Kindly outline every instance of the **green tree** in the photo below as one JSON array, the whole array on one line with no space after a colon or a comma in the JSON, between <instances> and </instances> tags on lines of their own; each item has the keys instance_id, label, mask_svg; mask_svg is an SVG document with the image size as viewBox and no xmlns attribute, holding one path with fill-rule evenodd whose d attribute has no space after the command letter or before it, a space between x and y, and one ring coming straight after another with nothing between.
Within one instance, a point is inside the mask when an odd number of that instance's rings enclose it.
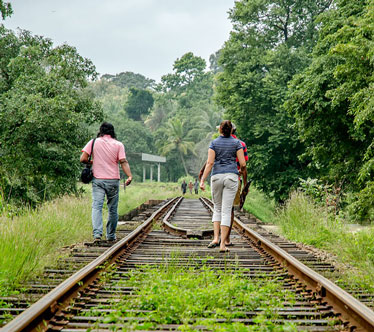
<instances>
[{"instance_id":1,"label":"green tree","mask_svg":"<svg viewBox=\"0 0 374 332\"><path fill-rule=\"evenodd\" d=\"M0 13L3 20L7 17L10 16L13 12L11 4L2 0L0 0Z\"/></svg>"},{"instance_id":2,"label":"green tree","mask_svg":"<svg viewBox=\"0 0 374 332\"><path fill-rule=\"evenodd\" d=\"M210 110L219 112L212 99L213 95L213 72L206 72L206 61L199 56L195 56L192 52L188 52L174 62L173 69L173 73L163 76L158 90L161 97L156 103L151 115L146 122L149 127L156 129L155 136L161 143L159 145L161 153L165 154L163 141L170 142L169 133L171 129L166 129L156 120L168 121L168 123L183 123L183 135L190 143L190 147L189 151L194 151L194 145L203 139L207 134L202 126L198 122L201 114L205 111ZM191 171L197 173L196 167L201 166L199 161L200 157L195 153L183 153L181 157L177 158L172 154L168 154L168 163L172 164L169 170L172 179L180 178L183 172ZM179 167L180 163L179 159L182 159L183 169ZM181 136L177 134L174 136Z\"/></svg>"},{"instance_id":3,"label":"green tree","mask_svg":"<svg viewBox=\"0 0 374 332\"><path fill-rule=\"evenodd\" d=\"M127 102L130 95L130 91L126 88L122 88L106 80L101 79L94 82L90 83L90 88L99 102L102 104L103 109L106 114L110 114L111 116L118 115L124 116L124 106Z\"/></svg>"},{"instance_id":4,"label":"green tree","mask_svg":"<svg viewBox=\"0 0 374 332\"><path fill-rule=\"evenodd\" d=\"M222 120L223 110L216 106L215 107L211 106L201 110L197 116L192 120L195 124L194 128L191 131L191 136L197 137L199 139L211 139L214 134L218 132L217 127Z\"/></svg>"},{"instance_id":5,"label":"green tree","mask_svg":"<svg viewBox=\"0 0 374 332\"><path fill-rule=\"evenodd\" d=\"M148 88L153 88L156 82L152 79L147 78L143 75L131 72L121 72L121 73L114 75L108 74L104 74L101 78L110 82L121 88L135 88L139 89L144 90Z\"/></svg>"},{"instance_id":6,"label":"green tree","mask_svg":"<svg viewBox=\"0 0 374 332\"><path fill-rule=\"evenodd\" d=\"M130 95L125 106L125 110L128 116L133 119L139 121L142 116L147 116L154 103L154 99L153 98L152 93L146 90L142 90L135 88L130 88Z\"/></svg>"},{"instance_id":7,"label":"green tree","mask_svg":"<svg viewBox=\"0 0 374 332\"><path fill-rule=\"evenodd\" d=\"M142 165L140 157L141 153L157 153L154 144L154 138L153 134L144 124L141 119L136 121L130 118L124 110L124 106L128 103L131 93L127 87L122 88L106 79L101 79L90 84L90 88L94 93L97 99L102 105L104 115L104 119L114 125L117 138L120 141L124 144L127 156L131 166L133 177L140 182L142 178ZM96 131L100 124L96 123L91 128Z\"/></svg>"},{"instance_id":8,"label":"green tree","mask_svg":"<svg viewBox=\"0 0 374 332\"><path fill-rule=\"evenodd\" d=\"M242 33L248 35L252 43L263 45L267 49L272 48L276 49L280 43L284 43L290 47L298 47L303 46L312 49L316 39L316 27L315 20L317 16L327 10L333 2L333 0L318 0L314 1L304 0L243 0L235 3L235 8L230 11L230 17L233 21L234 29L238 34Z\"/></svg>"},{"instance_id":9,"label":"green tree","mask_svg":"<svg viewBox=\"0 0 374 332\"><path fill-rule=\"evenodd\" d=\"M164 91L172 91L181 92L195 81L198 80L204 76L204 71L206 67L206 61L200 57L196 56L191 52L188 52L174 62L173 69L174 73L165 75L161 77L161 83L163 87Z\"/></svg>"},{"instance_id":10,"label":"green tree","mask_svg":"<svg viewBox=\"0 0 374 332\"><path fill-rule=\"evenodd\" d=\"M373 14L374 4L372 0L356 2L338 0L335 8L324 14L321 18L321 28L320 37L313 53L313 60L309 67L292 81L289 99L286 104L287 108L295 118L300 137L308 147L305 153L307 157L312 159L315 167L319 169L319 176L331 182L344 182L348 189L355 191L361 190L355 214L363 218L370 216L370 206L374 206L374 199L370 194L374 189L373 179L374 161L373 144L374 136L373 123L374 119L373 104L373 84L372 80L374 69L372 58L374 51L374 33Z\"/></svg>"},{"instance_id":11,"label":"green tree","mask_svg":"<svg viewBox=\"0 0 374 332\"><path fill-rule=\"evenodd\" d=\"M196 112L197 114L192 121L194 124L193 128L189 131L189 136L193 138L194 142L196 143L195 148L195 154L186 163L188 168L193 175L198 175L200 170L202 166L205 162L207 158L207 154L210 141L214 138L214 135L218 135L217 127L220 123L222 121L223 111L221 108L216 105L207 104L199 110L201 112Z\"/></svg>"},{"instance_id":12,"label":"green tree","mask_svg":"<svg viewBox=\"0 0 374 332\"><path fill-rule=\"evenodd\" d=\"M215 53L210 55L209 60L209 67L212 72L212 73L217 74L218 72L222 72L222 68L219 64L219 61L218 61L220 54L220 50L216 52Z\"/></svg>"},{"instance_id":13,"label":"green tree","mask_svg":"<svg viewBox=\"0 0 374 332\"><path fill-rule=\"evenodd\" d=\"M167 137L167 139L162 145L161 150L164 155L177 151L181 159L184 170L186 175L188 175L188 171L186 165L184 156L189 152L194 153L194 148L195 144L190 139L189 141L188 133L186 133L183 122L176 118L169 120L166 125L164 130Z\"/></svg>"},{"instance_id":14,"label":"green tree","mask_svg":"<svg viewBox=\"0 0 374 332\"><path fill-rule=\"evenodd\" d=\"M218 74L217 101L225 108L227 117L231 118L237 125L239 137L247 143L250 159L248 167L249 175L257 186L269 194L273 194L278 201L287 198L289 190L308 172L307 161L300 162L298 157L303 151L304 147L299 141L292 117L284 110L283 105L287 92L287 85L294 75L302 71L309 63L309 52L314 44L317 33L315 18L330 5L332 1L284 0L244 0L235 2L235 7L229 12L234 28L219 55L219 62L224 71Z\"/></svg>"},{"instance_id":15,"label":"green tree","mask_svg":"<svg viewBox=\"0 0 374 332\"><path fill-rule=\"evenodd\" d=\"M167 95L163 94L155 94L155 102L150 114L149 115L144 123L148 126L147 127L154 131L158 130L164 123L166 123L170 115L174 113L175 115L176 102L168 97Z\"/></svg>"},{"instance_id":16,"label":"green tree","mask_svg":"<svg viewBox=\"0 0 374 332\"><path fill-rule=\"evenodd\" d=\"M87 80L96 78L96 71L91 61L80 56L75 48L65 45L54 48L51 40L42 37L32 36L29 32L23 31L17 36L12 32L0 26L0 53L5 54L0 61L1 82L0 87L0 153L1 187L8 199L21 200L30 204L76 190L76 183L80 169L78 154L88 137L88 125L101 119L101 109L87 89Z\"/></svg>"}]
</instances>

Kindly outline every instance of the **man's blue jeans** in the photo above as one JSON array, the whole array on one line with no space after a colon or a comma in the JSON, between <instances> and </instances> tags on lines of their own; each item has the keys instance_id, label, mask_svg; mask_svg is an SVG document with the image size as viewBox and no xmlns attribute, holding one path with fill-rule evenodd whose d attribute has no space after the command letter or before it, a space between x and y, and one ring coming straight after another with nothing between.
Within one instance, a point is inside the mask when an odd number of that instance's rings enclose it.
<instances>
[{"instance_id":1,"label":"man's blue jeans","mask_svg":"<svg viewBox=\"0 0 374 332\"><path fill-rule=\"evenodd\" d=\"M93 236L95 238L101 238L103 233L103 223L102 210L104 202L105 196L107 196L108 218L106 229L106 234L107 240L115 240L116 236L115 234L117 226L118 218L118 214L119 184L120 181L116 179L98 179L94 178L92 182L92 214Z\"/></svg>"}]
</instances>

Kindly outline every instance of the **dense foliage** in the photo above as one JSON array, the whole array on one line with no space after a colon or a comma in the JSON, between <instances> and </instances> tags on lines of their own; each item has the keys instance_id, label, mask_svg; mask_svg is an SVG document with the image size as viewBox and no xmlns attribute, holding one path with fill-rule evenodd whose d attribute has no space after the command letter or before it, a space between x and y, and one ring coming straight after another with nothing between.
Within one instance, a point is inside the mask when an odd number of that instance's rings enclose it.
<instances>
[{"instance_id":1,"label":"dense foliage","mask_svg":"<svg viewBox=\"0 0 374 332\"><path fill-rule=\"evenodd\" d=\"M273 193L278 200L286 199L290 188L298 184L298 177L305 177L307 162L302 162L297 158L303 151L304 147L299 141L296 129L293 125L293 120L284 109L283 105L287 92L287 84L293 76L309 64L309 54L316 38L315 17L327 8L331 1L313 1L301 0L273 1L265 0L257 1L248 0L235 2L235 6L229 13L234 28L219 55L219 62L224 71L218 75L218 102L226 108L226 114L239 126L240 136L247 144L250 157L248 172L255 184L269 194Z\"/></svg>"},{"instance_id":2,"label":"dense foliage","mask_svg":"<svg viewBox=\"0 0 374 332\"><path fill-rule=\"evenodd\" d=\"M18 35L0 25L0 50L2 55L0 62L0 152L1 156L0 169L1 202L21 201L32 205L45 199L76 190L76 182L80 169L77 152L81 149L87 138L88 124L101 120L101 110L94 100L92 95L86 90L87 80L95 78L96 72L92 62L80 56L75 48L65 45L54 47L51 40L22 31Z\"/></svg>"},{"instance_id":3,"label":"dense foliage","mask_svg":"<svg viewBox=\"0 0 374 332\"><path fill-rule=\"evenodd\" d=\"M374 185L372 172L374 163L373 154L373 141L374 137L373 124L374 119L372 94L373 88L372 78L374 73L373 69L374 1L353 2L347 1L337 1L337 8L326 13L320 19L322 26L319 40L314 50L312 63L303 73L294 78L291 87L291 92L286 107L295 118L301 140L308 146L305 155L313 160L314 167L318 168L319 175L331 182L344 183L346 187L354 191L361 190L355 209L355 214L360 217L369 217L374 203Z\"/></svg>"},{"instance_id":4,"label":"dense foliage","mask_svg":"<svg viewBox=\"0 0 374 332\"><path fill-rule=\"evenodd\" d=\"M240 128L241 136L248 144L250 157L249 174L257 186L281 201L287 197L291 189L311 177L324 183L323 188L332 188L337 201L350 204L349 209L356 219L374 219L374 202L373 103L372 98L374 15L374 2L370 0L363 1L331 0L320 1L290 0L285 1L271 0L243 0L237 2L230 12L233 28L229 39L219 53L218 63L223 71L218 74L217 101L226 108L226 114L234 120ZM341 200L341 192L350 199Z\"/></svg>"},{"instance_id":5,"label":"dense foliage","mask_svg":"<svg viewBox=\"0 0 374 332\"><path fill-rule=\"evenodd\" d=\"M210 71L206 71L206 61L190 52L175 61L173 68L173 72L162 77L159 89L163 92L163 101L167 100L171 107L170 112L165 116L166 125L159 127L155 134L159 136L158 146L161 152L170 158L182 163L185 174L197 175L207 156L208 143L216 129L215 128L221 120L222 110L216 106L213 99L214 74ZM152 122L153 116L158 116L155 111L147 121ZM173 179L180 177L182 173L174 174Z\"/></svg>"},{"instance_id":6,"label":"dense foliage","mask_svg":"<svg viewBox=\"0 0 374 332\"><path fill-rule=\"evenodd\" d=\"M10 16L13 12L11 5L9 2L5 2L2 0L0 0L0 12L2 19L4 19L8 16Z\"/></svg>"},{"instance_id":7,"label":"dense foliage","mask_svg":"<svg viewBox=\"0 0 374 332\"><path fill-rule=\"evenodd\" d=\"M143 89L151 88L155 85L155 81L144 76L143 75L126 71L128 72L122 72L116 75L106 74L101 77L106 80L107 80L117 86L123 88L135 88L145 90Z\"/></svg>"},{"instance_id":8,"label":"dense foliage","mask_svg":"<svg viewBox=\"0 0 374 332\"><path fill-rule=\"evenodd\" d=\"M207 149L209 142L221 119L222 110L213 103L213 73L206 70L206 63L204 59L189 52L176 60L173 67L173 72L163 76L158 86L150 85L146 86L142 84L150 80L141 75L126 73L126 77L132 77L131 85L122 85L114 78L125 77L124 73L116 75L103 75L99 81L91 85L92 90L102 104L106 119L115 124L117 136L125 145L133 172L137 180L141 180L143 173L143 166L139 157L142 152L167 156L167 163L162 165L161 179L176 181L182 176L188 174L196 176L207 156ZM147 177L149 177L149 165L147 165Z\"/></svg>"},{"instance_id":9,"label":"dense foliage","mask_svg":"<svg viewBox=\"0 0 374 332\"><path fill-rule=\"evenodd\" d=\"M140 180L144 174L140 157L141 152L166 155L167 163L162 166L161 180L175 181L186 175L196 176L207 155L208 142L217 134L216 127L224 117L233 120L238 129L238 136L247 143L249 156L248 174L257 187L280 202L286 200L291 190L309 183L318 183L326 192L317 194L321 197L333 196L336 214L342 201L357 219L374 219L373 84L374 0L353 1L343 0L238 0L228 14L234 27L223 47L210 56L209 70L204 59L189 52L176 59L170 73L163 75L160 84L142 75L127 71L116 74L106 74L86 88L88 82L96 77L95 69L90 61L79 56L74 48L64 45L54 48L50 40L23 32L18 35L2 26L0 30L0 172L1 201L17 198L33 203L60 193L74 190L78 168L76 155L86 140L96 132L102 118L114 124L118 139L123 142L136 179ZM0 12L3 19L13 12L8 2L0 1ZM98 102L102 105L102 116Z\"/></svg>"},{"instance_id":10,"label":"dense foliage","mask_svg":"<svg viewBox=\"0 0 374 332\"><path fill-rule=\"evenodd\" d=\"M143 117L149 114L149 112L154 103L154 100L151 92L135 88L130 88L130 95L125 106L125 110L128 116L134 120L139 121Z\"/></svg>"}]
</instances>

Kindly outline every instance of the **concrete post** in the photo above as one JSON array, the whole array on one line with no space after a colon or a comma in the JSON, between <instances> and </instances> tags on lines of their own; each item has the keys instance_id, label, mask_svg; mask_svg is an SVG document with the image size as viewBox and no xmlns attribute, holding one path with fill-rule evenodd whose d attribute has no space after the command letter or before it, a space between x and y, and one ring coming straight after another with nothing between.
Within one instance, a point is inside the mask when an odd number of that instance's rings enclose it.
<instances>
[{"instance_id":1,"label":"concrete post","mask_svg":"<svg viewBox=\"0 0 374 332\"><path fill-rule=\"evenodd\" d=\"M154 181L153 180L153 166L151 163L150 168L150 182Z\"/></svg>"},{"instance_id":2,"label":"concrete post","mask_svg":"<svg viewBox=\"0 0 374 332\"><path fill-rule=\"evenodd\" d=\"M144 164L143 166L143 182L147 181L146 180L146 169Z\"/></svg>"},{"instance_id":3,"label":"concrete post","mask_svg":"<svg viewBox=\"0 0 374 332\"><path fill-rule=\"evenodd\" d=\"M158 182L160 182L160 163L158 163Z\"/></svg>"}]
</instances>

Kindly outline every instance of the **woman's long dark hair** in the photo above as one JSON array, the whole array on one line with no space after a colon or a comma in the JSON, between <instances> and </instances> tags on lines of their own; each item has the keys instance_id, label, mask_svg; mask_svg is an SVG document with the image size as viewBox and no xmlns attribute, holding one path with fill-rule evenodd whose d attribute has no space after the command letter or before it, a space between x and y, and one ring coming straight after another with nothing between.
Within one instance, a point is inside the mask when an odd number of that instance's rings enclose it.
<instances>
[{"instance_id":1,"label":"woman's long dark hair","mask_svg":"<svg viewBox=\"0 0 374 332\"><path fill-rule=\"evenodd\" d=\"M227 120L225 120L221 122L220 127L220 131L223 136L227 138L231 136L232 128L233 127L231 121Z\"/></svg>"},{"instance_id":2,"label":"woman's long dark hair","mask_svg":"<svg viewBox=\"0 0 374 332\"><path fill-rule=\"evenodd\" d=\"M105 135L109 135L113 138L116 139L116 135L114 130L114 126L110 123L106 122L103 122L100 127L99 134L98 132L97 137L102 137Z\"/></svg>"}]
</instances>

